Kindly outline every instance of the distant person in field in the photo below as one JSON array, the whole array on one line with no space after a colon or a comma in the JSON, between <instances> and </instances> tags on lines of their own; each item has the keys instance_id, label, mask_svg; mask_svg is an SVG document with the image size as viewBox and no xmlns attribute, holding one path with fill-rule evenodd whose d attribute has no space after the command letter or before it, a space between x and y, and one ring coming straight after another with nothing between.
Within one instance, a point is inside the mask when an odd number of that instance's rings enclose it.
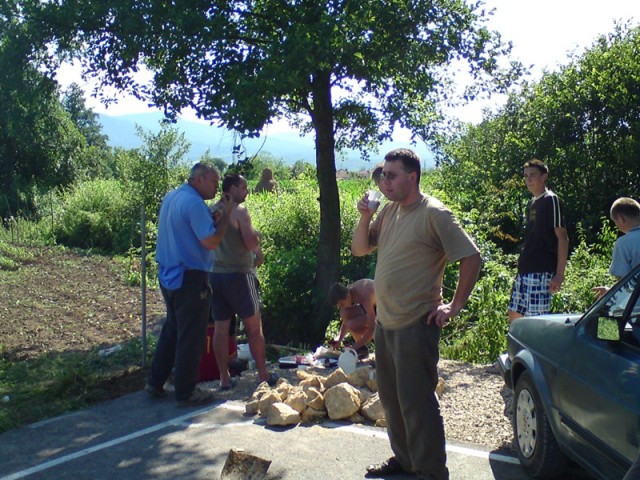
<instances>
[{"instance_id":1,"label":"distant person in field","mask_svg":"<svg viewBox=\"0 0 640 480\"><path fill-rule=\"evenodd\" d=\"M274 192L278 190L279 186L277 181L273 177L273 171L269 168L264 168L262 172L261 178L256 186L254 190L255 193L268 192Z\"/></svg>"},{"instance_id":2,"label":"distant person in field","mask_svg":"<svg viewBox=\"0 0 640 480\"><path fill-rule=\"evenodd\" d=\"M174 378L175 396L178 406L191 406L210 402L214 400L213 392L196 389L199 378L199 365L206 346L207 327L212 293L208 273L212 269L214 262L213 250L218 248L226 232L229 218L233 203L227 196L220 200L220 208L223 213L220 221L215 224L205 201L214 198L218 190L219 174L215 167L202 163L198 163L192 167L187 183L167 194L162 201L159 214L156 257L159 267L159 280L167 311L167 316L159 337L144 391L155 397L165 396L164 385L175 366Z\"/></svg>"},{"instance_id":3,"label":"distant person in field","mask_svg":"<svg viewBox=\"0 0 640 480\"><path fill-rule=\"evenodd\" d=\"M329 343L339 348L347 334L351 334L356 342L351 347L357 351L360 358L368 356L368 343L372 341L375 332L376 310L376 300L374 280L368 279L360 279L346 286L339 283L332 285L328 293L328 299L331 305L337 306L340 310L340 315L342 322L339 334Z\"/></svg>"}]
</instances>

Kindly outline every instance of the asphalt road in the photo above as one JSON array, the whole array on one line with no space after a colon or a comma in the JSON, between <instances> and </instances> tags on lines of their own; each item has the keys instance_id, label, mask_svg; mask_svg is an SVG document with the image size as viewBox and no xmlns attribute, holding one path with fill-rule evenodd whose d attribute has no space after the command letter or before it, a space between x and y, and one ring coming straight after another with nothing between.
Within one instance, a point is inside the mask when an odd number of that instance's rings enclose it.
<instances>
[{"instance_id":1,"label":"asphalt road","mask_svg":"<svg viewBox=\"0 0 640 480\"><path fill-rule=\"evenodd\" d=\"M151 400L141 391L94 407L0 434L0 479L142 479L219 479L230 448L240 448L246 452L272 461L266 477L271 480L316 479L364 479L365 465L387 459L391 454L385 429L334 422L285 428L270 428L258 417L244 415L244 405L239 402L216 403L205 407L186 409L176 407L173 399ZM448 462L452 480L514 480L527 479L515 458L499 453L453 444L447 444ZM393 476L398 480L416 478L410 474Z\"/></svg>"}]
</instances>

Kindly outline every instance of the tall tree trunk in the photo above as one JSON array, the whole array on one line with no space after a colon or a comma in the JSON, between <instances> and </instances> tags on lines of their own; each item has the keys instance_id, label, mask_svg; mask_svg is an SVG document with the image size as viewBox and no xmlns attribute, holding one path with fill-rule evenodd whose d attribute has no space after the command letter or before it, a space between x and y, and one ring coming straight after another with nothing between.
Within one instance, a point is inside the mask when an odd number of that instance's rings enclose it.
<instances>
[{"instance_id":1,"label":"tall tree trunk","mask_svg":"<svg viewBox=\"0 0 640 480\"><path fill-rule=\"evenodd\" d=\"M331 97L330 72L322 72L313 78L313 95L312 118L315 129L316 163L320 197L320 226L313 300L315 304L316 318L311 319L310 332L310 338L318 341L322 341L333 311L333 306L329 305L326 299L327 293L331 284L339 280L339 269L341 226L339 196L336 179L334 126L333 109Z\"/></svg>"},{"instance_id":2,"label":"tall tree trunk","mask_svg":"<svg viewBox=\"0 0 640 480\"><path fill-rule=\"evenodd\" d=\"M17 201L15 176L16 162L16 150L14 146L14 142L9 138L3 137L0 142L2 146L0 152L0 190L2 194L0 197L0 218L7 218L11 216L17 216Z\"/></svg>"}]
</instances>

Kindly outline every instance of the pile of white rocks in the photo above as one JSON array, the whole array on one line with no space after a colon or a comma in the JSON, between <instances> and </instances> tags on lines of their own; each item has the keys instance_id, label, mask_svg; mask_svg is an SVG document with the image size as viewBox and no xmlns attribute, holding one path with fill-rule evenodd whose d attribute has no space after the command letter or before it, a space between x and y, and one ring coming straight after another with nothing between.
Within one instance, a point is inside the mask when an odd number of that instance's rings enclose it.
<instances>
[{"instance_id":1,"label":"pile of white rocks","mask_svg":"<svg viewBox=\"0 0 640 480\"><path fill-rule=\"evenodd\" d=\"M369 366L363 366L348 375L340 368L325 376L305 370L297 370L298 385L293 385L284 378L280 378L275 387L269 387L266 382L261 383L254 392L250 400L246 403L245 412L251 415L259 415L265 418L269 426L282 426L318 422L326 418L357 423L371 422L377 426L386 427L384 412L378 396L374 369ZM438 386L438 395L442 394L445 385L441 379Z\"/></svg>"}]
</instances>

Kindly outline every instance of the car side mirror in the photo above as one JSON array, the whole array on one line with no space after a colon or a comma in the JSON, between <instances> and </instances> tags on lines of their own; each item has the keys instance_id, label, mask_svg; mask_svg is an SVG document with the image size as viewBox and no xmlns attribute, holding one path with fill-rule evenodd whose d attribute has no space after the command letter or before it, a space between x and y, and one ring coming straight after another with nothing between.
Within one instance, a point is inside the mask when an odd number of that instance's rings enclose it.
<instances>
[{"instance_id":1,"label":"car side mirror","mask_svg":"<svg viewBox=\"0 0 640 480\"><path fill-rule=\"evenodd\" d=\"M597 339L601 340L612 341L619 341L621 337L618 323L615 319L607 317L598 317L597 328Z\"/></svg>"}]
</instances>

